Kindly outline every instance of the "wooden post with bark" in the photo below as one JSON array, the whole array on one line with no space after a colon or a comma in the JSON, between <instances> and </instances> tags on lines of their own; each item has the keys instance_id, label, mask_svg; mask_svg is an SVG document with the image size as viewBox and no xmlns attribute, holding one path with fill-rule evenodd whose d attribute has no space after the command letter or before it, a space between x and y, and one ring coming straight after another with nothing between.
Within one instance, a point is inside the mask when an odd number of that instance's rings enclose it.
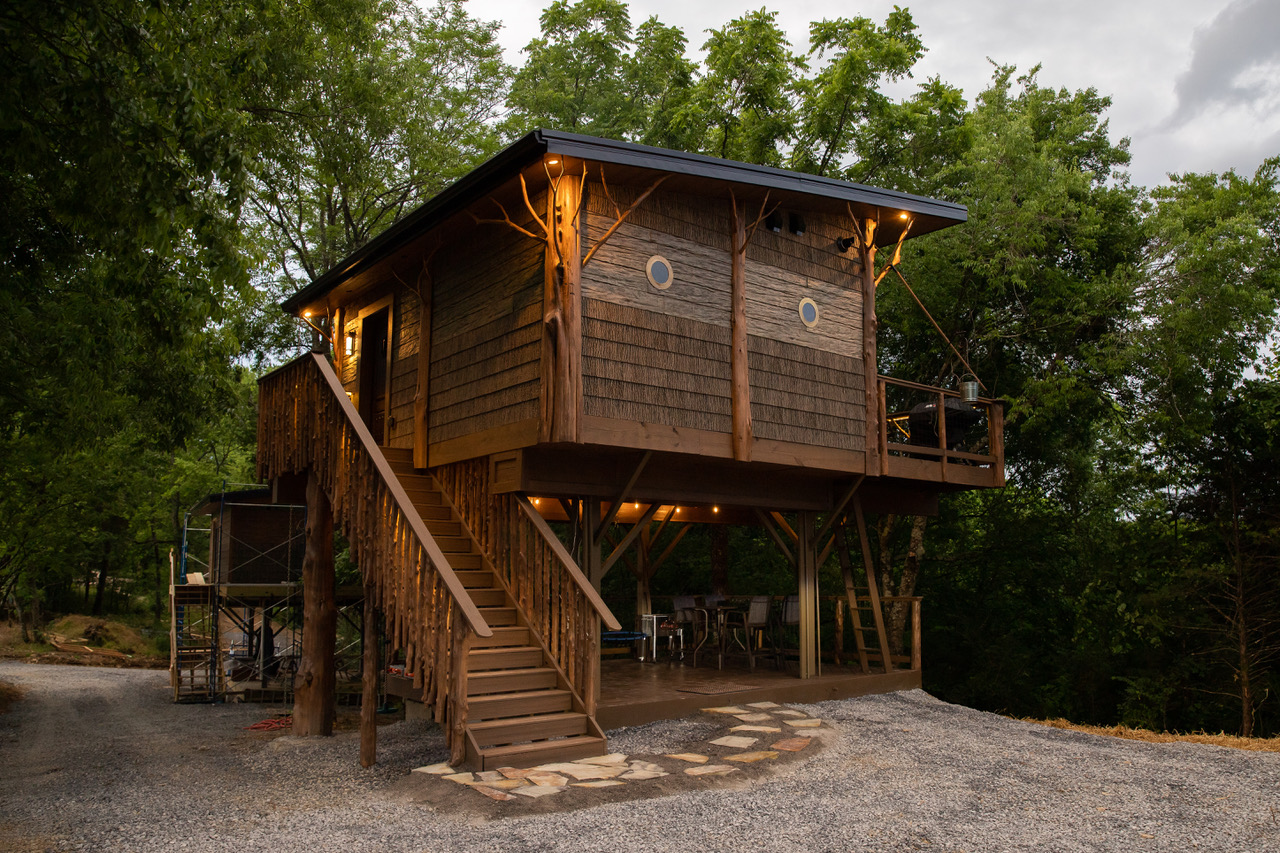
<instances>
[{"instance_id":1,"label":"wooden post with bark","mask_svg":"<svg viewBox=\"0 0 1280 853\"><path fill-rule=\"evenodd\" d=\"M379 669L378 636L376 614L376 591L371 583L365 585L362 632L362 693L360 727L360 762L363 767L369 767L376 763L376 749L377 733L376 717L377 713Z\"/></svg>"},{"instance_id":2,"label":"wooden post with bark","mask_svg":"<svg viewBox=\"0 0 1280 853\"><path fill-rule=\"evenodd\" d=\"M293 734L299 736L328 736L334 732L336 675L334 665L337 614L334 585L333 520L330 502L322 487L319 477L313 469L308 471L306 492L308 508L305 551L302 570L304 603L302 652L295 680L295 699L293 717Z\"/></svg>"}]
</instances>

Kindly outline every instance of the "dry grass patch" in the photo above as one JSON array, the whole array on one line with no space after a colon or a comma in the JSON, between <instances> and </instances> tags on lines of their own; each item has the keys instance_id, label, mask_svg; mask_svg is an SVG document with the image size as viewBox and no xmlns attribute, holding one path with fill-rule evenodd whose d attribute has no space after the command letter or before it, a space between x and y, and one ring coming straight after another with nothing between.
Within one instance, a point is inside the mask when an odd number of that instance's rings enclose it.
<instances>
[{"instance_id":1,"label":"dry grass patch","mask_svg":"<svg viewBox=\"0 0 1280 853\"><path fill-rule=\"evenodd\" d=\"M1199 733L1185 734L1153 731L1133 728L1122 725L1107 727L1093 726L1073 723L1064 719L1042 720L1024 718L1024 721L1055 728L1082 732L1096 735L1158 743L1172 743L1177 742L1205 744L1242 750L1280 752L1280 736L1268 738L1247 738L1221 733L1217 734Z\"/></svg>"}]
</instances>

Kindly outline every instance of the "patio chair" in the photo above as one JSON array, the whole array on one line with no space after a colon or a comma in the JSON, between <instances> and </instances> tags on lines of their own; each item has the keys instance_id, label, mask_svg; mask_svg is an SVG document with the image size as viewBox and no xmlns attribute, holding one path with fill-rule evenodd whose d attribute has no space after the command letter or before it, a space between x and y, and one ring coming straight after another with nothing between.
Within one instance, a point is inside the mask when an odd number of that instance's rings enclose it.
<instances>
[{"instance_id":1,"label":"patio chair","mask_svg":"<svg viewBox=\"0 0 1280 853\"><path fill-rule=\"evenodd\" d=\"M775 649L780 669L784 666L789 658L789 652L795 650L798 659L800 611L799 595L789 595L784 599L777 626L777 636L775 644ZM795 628L795 643L794 647L787 645Z\"/></svg>"},{"instance_id":2,"label":"patio chair","mask_svg":"<svg viewBox=\"0 0 1280 853\"><path fill-rule=\"evenodd\" d=\"M673 596L673 614L672 618L676 626L687 631L685 639L685 649L692 649L694 666L696 664L696 651L705 640L706 634L705 614L697 606L694 596L690 595Z\"/></svg>"},{"instance_id":3,"label":"patio chair","mask_svg":"<svg viewBox=\"0 0 1280 853\"><path fill-rule=\"evenodd\" d=\"M728 629L741 635L740 643L746 651L750 670L754 671L757 654L757 637L763 638L770 625L771 597L766 595L752 596L747 610L728 614ZM771 638L769 644L776 659L776 645Z\"/></svg>"}]
</instances>

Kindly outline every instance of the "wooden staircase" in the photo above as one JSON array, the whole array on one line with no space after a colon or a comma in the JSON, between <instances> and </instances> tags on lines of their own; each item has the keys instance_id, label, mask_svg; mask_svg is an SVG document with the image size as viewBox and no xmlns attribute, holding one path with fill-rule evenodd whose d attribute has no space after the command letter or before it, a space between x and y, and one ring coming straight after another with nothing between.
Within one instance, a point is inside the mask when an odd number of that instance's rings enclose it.
<instances>
[{"instance_id":1,"label":"wooden staircase","mask_svg":"<svg viewBox=\"0 0 1280 853\"><path fill-rule=\"evenodd\" d=\"M507 766L523 767L606 754L605 736L594 718L585 713L583 701L570 688L567 678L535 633L462 520L430 475L421 473L413 467L411 450L382 448L387 461L471 599L493 631L491 638L476 638L468 654L466 682L467 708L466 736L468 761L481 771Z\"/></svg>"}]
</instances>

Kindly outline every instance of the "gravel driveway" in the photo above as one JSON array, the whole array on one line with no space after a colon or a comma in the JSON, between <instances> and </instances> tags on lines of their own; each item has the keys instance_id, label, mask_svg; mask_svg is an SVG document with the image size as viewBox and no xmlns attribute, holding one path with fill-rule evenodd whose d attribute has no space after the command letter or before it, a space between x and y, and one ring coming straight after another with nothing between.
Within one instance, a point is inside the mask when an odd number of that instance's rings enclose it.
<instances>
[{"instance_id":1,"label":"gravel driveway","mask_svg":"<svg viewBox=\"0 0 1280 853\"><path fill-rule=\"evenodd\" d=\"M727 777L672 795L616 803L580 798L573 810L519 816L475 794L475 807L461 812L404 793L410 769L446 758L439 733L401 722L379 730L379 764L368 772L358 767L356 733L305 740L243 730L271 713L261 705L171 705L166 672L0 663L0 678L18 684L27 696L0 720L0 850L207 851L584 851L814 851L895 850L968 851L1280 851L1280 755L1189 744L1148 744L1051 729L943 703L920 691L798 706L827 723L820 747L754 776ZM611 748L634 753L682 750L702 735L707 722L697 717L611 733Z\"/></svg>"}]
</instances>

